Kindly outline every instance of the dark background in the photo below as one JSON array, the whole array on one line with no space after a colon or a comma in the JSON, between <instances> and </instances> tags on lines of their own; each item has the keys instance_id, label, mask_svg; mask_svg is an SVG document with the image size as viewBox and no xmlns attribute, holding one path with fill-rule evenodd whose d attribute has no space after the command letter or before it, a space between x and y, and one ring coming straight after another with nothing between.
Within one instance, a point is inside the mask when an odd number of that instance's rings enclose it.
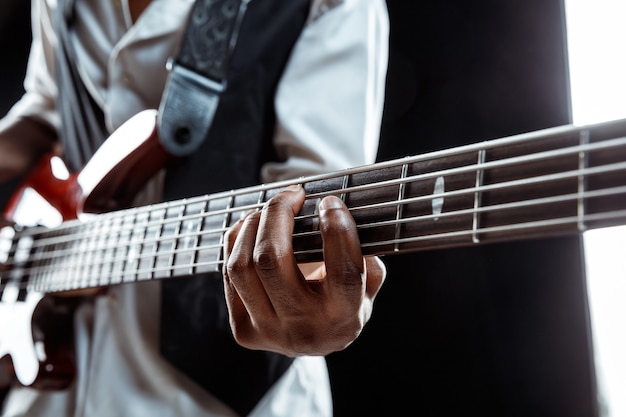
<instances>
[{"instance_id":1,"label":"dark background","mask_svg":"<svg viewBox=\"0 0 626 417\"><path fill-rule=\"evenodd\" d=\"M389 277L377 301L374 315L363 334L351 347L328 358L336 399L336 416L550 416L571 417L596 415L580 240L571 238L528 241L472 248L435 251L387 258ZM391 21L391 50L387 97L379 159L383 160L570 123L564 8L562 0L387 0Z\"/></svg>"},{"instance_id":2,"label":"dark background","mask_svg":"<svg viewBox=\"0 0 626 417\"><path fill-rule=\"evenodd\" d=\"M374 316L359 339L346 350L327 357L335 396L336 417L359 416L529 416L588 417L596 415L585 289L579 238L518 242L463 249L434 251L386 258L389 276L378 298ZM570 116L563 0L387 0L391 21L391 45L387 95L379 160L383 160L569 123ZM0 45L4 53L0 83L0 114L19 96L29 40L28 0L2 0L0 7Z\"/></svg>"},{"instance_id":3,"label":"dark background","mask_svg":"<svg viewBox=\"0 0 626 417\"><path fill-rule=\"evenodd\" d=\"M4 115L9 109L11 105L23 92L22 82L30 45L30 0L0 0L0 51L2 51L2 58L0 62L0 116ZM14 185L11 184L0 184L0 207L4 207L10 196L10 191Z\"/></svg>"}]
</instances>

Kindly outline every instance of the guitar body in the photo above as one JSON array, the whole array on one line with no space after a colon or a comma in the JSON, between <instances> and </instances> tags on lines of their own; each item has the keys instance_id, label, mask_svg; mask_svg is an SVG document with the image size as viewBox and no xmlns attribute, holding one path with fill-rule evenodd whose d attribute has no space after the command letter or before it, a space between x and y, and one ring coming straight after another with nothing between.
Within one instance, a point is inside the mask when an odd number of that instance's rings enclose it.
<instances>
[{"instance_id":1,"label":"guitar body","mask_svg":"<svg viewBox=\"0 0 626 417\"><path fill-rule=\"evenodd\" d=\"M65 221L77 219L88 213L101 213L128 207L137 193L154 174L164 167L171 158L161 145L156 132L156 111L147 110L136 115L115 131L105 142L85 166L78 173L70 173L60 157L51 155L45 156L13 195L3 214L6 220L10 220L21 226L32 226L41 225L53 227Z\"/></svg>"},{"instance_id":2,"label":"guitar body","mask_svg":"<svg viewBox=\"0 0 626 417\"><path fill-rule=\"evenodd\" d=\"M0 315L3 319L0 323L0 354L2 358L0 366L0 382L4 385L12 381L13 373L22 385L40 389L63 389L70 385L75 374L75 362L73 346L73 313L79 299L72 297L58 297L29 292L24 300L7 301L3 300L0 304Z\"/></svg>"},{"instance_id":3,"label":"guitar body","mask_svg":"<svg viewBox=\"0 0 626 417\"><path fill-rule=\"evenodd\" d=\"M91 161L79 173L70 173L59 157L50 155L42 159L13 195L2 216L17 226L2 229L0 237L0 275L2 282L0 289L0 389L12 382L15 376L22 385L40 389L62 389L70 385L75 374L75 360L73 350L73 312L83 296L82 292L53 295L28 290L26 282L20 271L29 267L29 261L20 259L20 242L2 245L10 240L17 230L36 226L55 227L66 221L79 219L87 213L103 212L128 205L146 181L165 165L168 155L162 149L156 136L156 111L146 111L136 116L111 135ZM8 266L11 261L10 268L2 268L2 263Z\"/></svg>"}]
</instances>

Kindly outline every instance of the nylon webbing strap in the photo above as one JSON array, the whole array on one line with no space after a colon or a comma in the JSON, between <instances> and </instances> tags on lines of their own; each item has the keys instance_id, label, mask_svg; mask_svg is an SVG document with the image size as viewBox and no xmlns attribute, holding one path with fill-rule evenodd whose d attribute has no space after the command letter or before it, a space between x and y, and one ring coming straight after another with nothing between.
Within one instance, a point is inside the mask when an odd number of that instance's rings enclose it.
<instances>
[{"instance_id":1,"label":"nylon webbing strap","mask_svg":"<svg viewBox=\"0 0 626 417\"><path fill-rule=\"evenodd\" d=\"M182 156L192 153L202 142L206 136L210 127L222 93L226 89L228 68L246 8L250 0L197 0L190 15L178 57L169 63L170 72L159 110L159 136L165 148L174 155Z\"/></svg>"}]
</instances>

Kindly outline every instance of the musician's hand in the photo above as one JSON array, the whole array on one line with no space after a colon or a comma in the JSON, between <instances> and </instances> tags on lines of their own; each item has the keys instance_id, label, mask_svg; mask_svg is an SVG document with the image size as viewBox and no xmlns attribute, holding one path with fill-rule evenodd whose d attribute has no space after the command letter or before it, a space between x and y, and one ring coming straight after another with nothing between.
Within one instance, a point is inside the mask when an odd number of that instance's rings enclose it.
<instances>
[{"instance_id":1,"label":"musician's hand","mask_svg":"<svg viewBox=\"0 0 626 417\"><path fill-rule=\"evenodd\" d=\"M312 272L318 281L306 280L292 252L293 217L303 205L305 193L301 187L291 187L270 200L261 211L250 214L233 226L226 236L225 250L224 277L226 297L229 308L231 326L236 340L244 347L278 352L289 356L308 355L324 355L343 349L356 339L370 317L374 299L384 281L386 271L382 262L376 257L363 258L354 221L342 201L335 197L325 197L320 206L320 229L323 237L325 264Z\"/></svg>"},{"instance_id":2,"label":"musician's hand","mask_svg":"<svg viewBox=\"0 0 626 417\"><path fill-rule=\"evenodd\" d=\"M10 118L5 118L0 120L0 183L15 178L28 172L44 154L54 151L59 152L59 145L57 141L56 132L49 126L35 118L25 117L16 119Z\"/></svg>"}]
</instances>

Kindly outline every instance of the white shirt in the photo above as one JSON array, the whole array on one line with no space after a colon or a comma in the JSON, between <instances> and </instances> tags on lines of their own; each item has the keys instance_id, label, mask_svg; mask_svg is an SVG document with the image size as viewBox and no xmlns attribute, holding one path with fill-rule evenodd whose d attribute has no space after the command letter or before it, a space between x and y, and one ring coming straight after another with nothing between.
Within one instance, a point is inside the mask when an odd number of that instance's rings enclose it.
<instances>
[{"instance_id":1,"label":"white shirt","mask_svg":"<svg viewBox=\"0 0 626 417\"><path fill-rule=\"evenodd\" d=\"M273 142L283 162L266 164L262 170L262 181L266 182L357 166L375 161L379 136L388 53L388 18L384 0L313 0L309 21L298 40L279 86L275 102L278 128ZM134 25L130 21L126 0L80 0L79 4L78 37L87 43L78 44L83 81L103 108L108 127L111 131L141 110L158 107L167 76L166 60L175 55L193 0L153 0ZM54 78L54 49L56 38L52 28L51 16L56 0L33 0L33 42L25 83L26 94L10 113L9 117L27 115L42 118L55 127L60 123L54 108L57 93Z\"/></svg>"},{"instance_id":2,"label":"white shirt","mask_svg":"<svg viewBox=\"0 0 626 417\"><path fill-rule=\"evenodd\" d=\"M266 182L371 163L376 156L382 111L387 60L388 20L384 0L313 0L308 21L296 45L280 83L275 101L278 122L274 144L283 162L268 163L262 169L262 179ZM196 416L237 416L232 410L184 376L165 361L158 352L159 282L114 288L107 295L81 307L76 315L78 374L72 390L59 393L44 393L24 388L13 389L7 399L3 416L98 417L150 416L155 417ZM131 22L127 0L79 0L78 5L77 48L80 58L83 81L104 110L107 126L112 130L143 109L158 107L167 75L165 63L175 53L193 0L154 0L135 23ZM302 357L297 359L251 413L251 417L307 417L332 415L332 403L324 357ZM33 0L33 42L25 84L26 93L6 117L33 116L58 127L59 119L54 108L57 93L54 81L54 50L56 39L50 23L56 0Z\"/></svg>"}]
</instances>

